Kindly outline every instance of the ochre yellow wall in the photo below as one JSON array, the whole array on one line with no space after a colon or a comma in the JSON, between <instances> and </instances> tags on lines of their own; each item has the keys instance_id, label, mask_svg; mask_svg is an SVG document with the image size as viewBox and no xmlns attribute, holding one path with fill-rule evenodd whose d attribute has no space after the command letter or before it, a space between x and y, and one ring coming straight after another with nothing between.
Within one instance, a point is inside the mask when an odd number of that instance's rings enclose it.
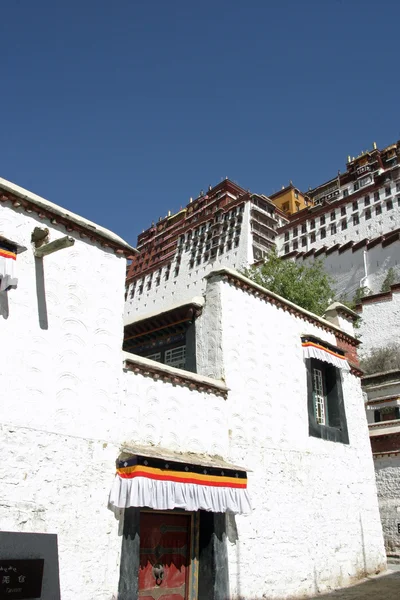
<instances>
[{"instance_id":1,"label":"ochre yellow wall","mask_svg":"<svg viewBox=\"0 0 400 600\"><path fill-rule=\"evenodd\" d=\"M298 198L295 198L295 189L289 189L287 190L282 190L282 194L280 194L271 199L274 204L280 209L287 214L291 215L306 207L305 200L304 196L298 191ZM288 207L285 211L285 204Z\"/></svg>"}]
</instances>

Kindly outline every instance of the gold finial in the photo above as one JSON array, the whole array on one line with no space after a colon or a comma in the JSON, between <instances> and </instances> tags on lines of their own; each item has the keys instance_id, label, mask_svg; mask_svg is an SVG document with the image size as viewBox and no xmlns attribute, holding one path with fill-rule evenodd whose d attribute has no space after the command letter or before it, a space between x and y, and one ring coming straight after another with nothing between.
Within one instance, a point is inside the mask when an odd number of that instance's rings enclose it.
<instances>
[{"instance_id":1,"label":"gold finial","mask_svg":"<svg viewBox=\"0 0 400 600\"><path fill-rule=\"evenodd\" d=\"M171 216L171 212L169 209L168 213L168 217Z\"/></svg>"},{"instance_id":2,"label":"gold finial","mask_svg":"<svg viewBox=\"0 0 400 600\"><path fill-rule=\"evenodd\" d=\"M377 148L377 146L376 142L373 142L373 149L376 150Z\"/></svg>"},{"instance_id":3,"label":"gold finial","mask_svg":"<svg viewBox=\"0 0 400 600\"><path fill-rule=\"evenodd\" d=\"M351 158L349 154L348 157L348 158L347 162L350 163L351 162Z\"/></svg>"}]
</instances>

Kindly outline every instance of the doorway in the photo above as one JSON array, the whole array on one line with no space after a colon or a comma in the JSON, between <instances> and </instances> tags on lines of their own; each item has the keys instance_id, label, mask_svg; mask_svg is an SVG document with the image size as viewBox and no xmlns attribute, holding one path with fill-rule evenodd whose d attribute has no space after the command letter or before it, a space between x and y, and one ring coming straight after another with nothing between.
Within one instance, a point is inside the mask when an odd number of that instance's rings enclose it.
<instances>
[{"instance_id":1,"label":"doorway","mask_svg":"<svg viewBox=\"0 0 400 600\"><path fill-rule=\"evenodd\" d=\"M138 595L141 600L194 600L197 596L197 578L198 564L196 546L198 535L197 519L193 513L174 511L163 512L142 510L140 514L140 551L138 585Z\"/></svg>"}]
</instances>

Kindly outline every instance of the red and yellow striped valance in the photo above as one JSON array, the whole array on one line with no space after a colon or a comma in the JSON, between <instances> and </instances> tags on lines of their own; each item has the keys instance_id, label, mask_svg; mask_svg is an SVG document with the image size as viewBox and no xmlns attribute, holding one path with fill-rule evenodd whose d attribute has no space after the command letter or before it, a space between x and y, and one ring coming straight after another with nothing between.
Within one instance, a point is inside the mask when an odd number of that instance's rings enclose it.
<instances>
[{"instance_id":1,"label":"red and yellow striped valance","mask_svg":"<svg viewBox=\"0 0 400 600\"><path fill-rule=\"evenodd\" d=\"M175 460L163 460L158 458L135 455L123 460L118 461L116 474L113 487L110 494L109 504L112 509L121 509L131 507L146 507L158 510L171 510L175 508L179 508L190 511L201 510L206 510L214 512L224 512L243 513L251 510L247 489L247 473L242 469L225 464L218 465L214 459L211 465L199 464L186 463Z\"/></svg>"},{"instance_id":2,"label":"red and yellow striped valance","mask_svg":"<svg viewBox=\"0 0 400 600\"><path fill-rule=\"evenodd\" d=\"M333 365L334 366L348 371L350 368L343 351L329 344L315 338L303 337L302 340L303 355L305 359L311 359L311 358L323 361Z\"/></svg>"},{"instance_id":3,"label":"red and yellow striped valance","mask_svg":"<svg viewBox=\"0 0 400 600\"><path fill-rule=\"evenodd\" d=\"M117 469L117 474L122 478L127 479L131 479L135 477L143 477L159 481L167 481L181 483L188 483L207 486L239 488L246 489L247 485L247 478L238 476L231 477L220 474L219 475L207 474L207 469L204 469L205 473L198 473L189 471L185 472L172 470L168 470L139 465L132 466L124 466Z\"/></svg>"},{"instance_id":4,"label":"red and yellow striped valance","mask_svg":"<svg viewBox=\"0 0 400 600\"><path fill-rule=\"evenodd\" d=\"M0 247L0 257L16 260L16 253Z\"/></svg>"}]
</instances>

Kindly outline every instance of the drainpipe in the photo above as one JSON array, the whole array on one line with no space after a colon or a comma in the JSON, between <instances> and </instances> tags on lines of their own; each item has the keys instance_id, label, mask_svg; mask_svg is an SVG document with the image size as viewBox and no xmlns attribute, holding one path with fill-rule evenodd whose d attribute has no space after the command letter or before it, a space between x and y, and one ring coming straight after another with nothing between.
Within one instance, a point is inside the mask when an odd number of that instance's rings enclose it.
<instances>
[{"instance_id":1,"label":"drainpipe","mask_svg":"<svg viewBox=\"0 0 400 600\"><path fill-rule=\"evenodd\" d=\"M364 250L363 253L364 271L365 275L364 276L360 281L360 288L364 287L368 279L368 271L367 254L367 250Z\"/></svg>"}]
</instances>

